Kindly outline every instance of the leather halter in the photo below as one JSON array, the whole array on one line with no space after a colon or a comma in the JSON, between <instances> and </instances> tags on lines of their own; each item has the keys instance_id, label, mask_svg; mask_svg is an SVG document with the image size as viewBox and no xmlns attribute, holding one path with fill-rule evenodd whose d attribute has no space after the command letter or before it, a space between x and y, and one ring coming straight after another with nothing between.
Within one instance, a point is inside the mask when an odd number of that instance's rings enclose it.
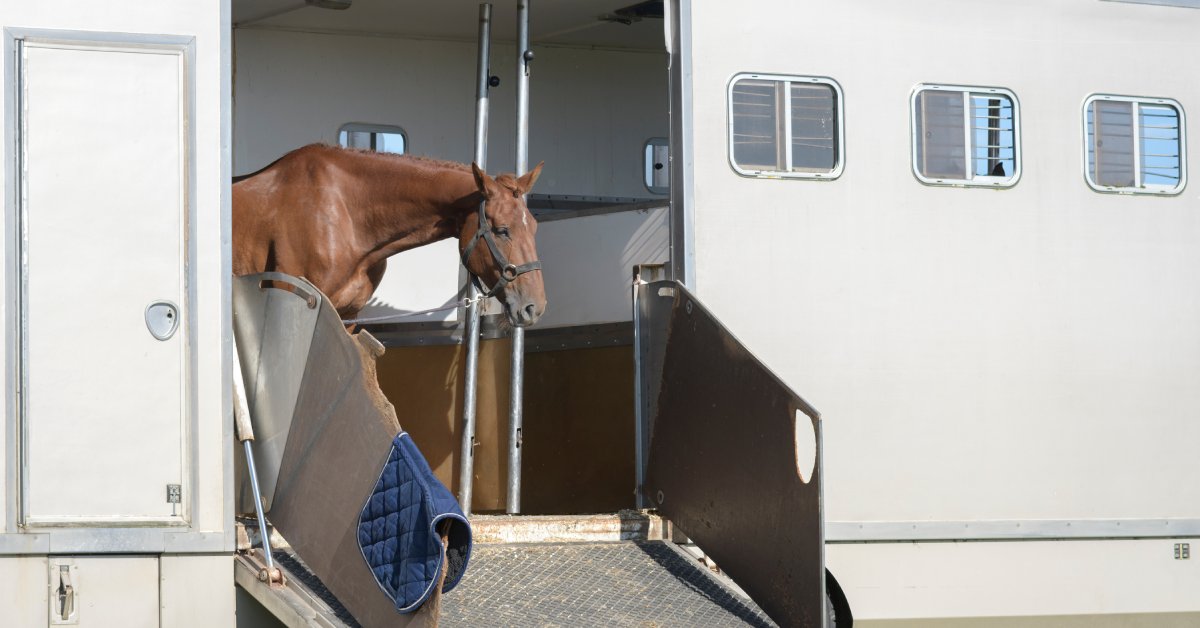
<instances>
[{"instance_id":1,"label":"leather halter","mask_svg":"<svg viewBox=\"0 0 1200 628\"><path fill-rule=\"evenodd\" d=\"M470 270L467 264L474 248L480 239L484 240L495 262L500 267L499 280L490 290L485 290L482 296L485 298L493 296L508 284L514 281L521 275L536 270L542 270L542 263L538 260L519 265L512 265L499 249L491 232L491 227L487 219L484 209L487 201L481 203L477 212L478 216L479 226L476 232L462 253L461 260L464 267ZM483 287L483 280L476 276L476 281Z\"/></svg>"}]
</instances>

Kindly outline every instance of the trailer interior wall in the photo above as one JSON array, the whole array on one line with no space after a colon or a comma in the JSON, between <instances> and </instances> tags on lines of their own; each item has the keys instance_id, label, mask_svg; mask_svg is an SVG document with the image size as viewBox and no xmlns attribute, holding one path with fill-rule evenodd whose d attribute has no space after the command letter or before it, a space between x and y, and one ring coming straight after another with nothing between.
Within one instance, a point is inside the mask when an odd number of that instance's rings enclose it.
<instances>
[{"instance_id":1,"label":"trailer interior wall","mask_svg":"<svg viewBox=\"0 0 1200 628\"><path fill-rule=\"evenodd\" d=\"M50 587L56 561L71 565L81 603L76 623L87 626L110 625L112 621L139 623L144 616L125 614L118 619L103 614L128 603L143 610L147 622L184 626L221 625L233 621L232 427L228 410L230 329L228 248L229 96L228 1L202 3L174 0L147 4L123 0L101 3L66 0L27 2L0 0L2 111L0 133L4 163L0 176L4 197L1 317L6 325L0 340L6 375L6 424L0 456L6 487L0 510L0 580L11 593L0 606L0 615L46 626ZM18 152L26 148L19 135L22 115L35 116L40 129L52 128L55 115L84 126L91 115L99 129L110 114L120 118L120 99L136 92L138 85L170 92L145 93L132 104L179 102L179 119L140 133L129 133L107 149L93 141L104 132L80 134L78 145L63 144L59 154L40 145L40 162L28 164L29 177L41 177L38 190L57 190L55 199L79 192L70 188L112 166L112 155L162 155L163 139L179 133L179 185L186 205L164 204L162 212L184 212L170 219L187 225L178 232L154 234L168 240L184 233L186 258L173 260L182 270L181 334L186 334L185 365L180 365L181 408L161 417L128 417L141 424L182 420L185 518L162 525L106 523L22 525L22 498L21 483L30 461L18 460L25 425L19 420L20 310L19 208L23 198ZM91 443L96 456L90 456L64 441L57 451L61 486L129 472L126 464L111 469L113 460L160 460L163 452L145 451L144 435L121 429L121 415L141 400L116 398L109 394L72 402L92 404L81 416L51 417L51 425L77 425L82 434L98 425L111 425ZM115 330L98 328L88 314L103 304L83 295L101 289L87 277L97 269L136 266L147 253L134 247L111 251L112 257L78 259L80 285L60 285L57 299L63 312L75 312L71 328L58 330L61 347L43 347L36 360L96 364L98 351ZM72 65L49 62L71 56L111 72L138 65L139 52L147 59L167 49L179 64L151 62L168 80L130 73L99 90L94 100L55 101L47 95L71 92L71 82L38 78L69 73ZM62 380L61 395L73 395L84 389L127 388L139 365L118 362ZM53 211L105 212L112 228L136 232L139 225L123 225L118 208L145 204L136 184L125 191ZM18 38L39 46L26 83L17 73ZM94 505L125 500L130 487L114 482L87 500ZM115 295L135 292L140 276L126 276L121 290L113 290L102 309L113 310ZM43 99L17 111L21 86L33 85ZM95 160L95 172L52 167L79 158ZM126 303L132 325L144 327L142 302ZM154 498L169 510L166 486L154 486ZM81 253L64 244L61 254L68 259ZM105 182L106 190L120 187L120 176ZM45 428L47 416L25 418ZM155 147L139 154L139 141ZM138 172L130 172L128 181L139 182ZM64 243L76 234L63 232ZM137 160L123 165L136 170Z\"/></svg>"},{"instance_id":2,"label":"trailer interior wall","mask_svg":"<svg viewBox=\"0 0 1200 628\"><path fill-rule=\"evenodd\" d=\"M302 31L253 26L235 29L234 171L242 174L261 168L291 149L313 142L337 143L339 127L349 122L397 125L406 131L408 153L470 163L472 155L477 42L464 40ZM535 60L531 63L529 164L546 163L534 191L539 194L652 198L643 181L643 147L648 138L667 136L667 57L663 49L639 50L541 44L534 42ZM444 241L391 258L385 279L376 294L377 302L408 311L437 307L452 301L461 284L454 242ZM490 91L489 173L513 171L515 150L515 51L503 35L514 26L496 21L491 70L501 83ZM602 236L587 231L569 234L566 241L587 244ZM478 12L468 5L462 19L473 30ZM564 290L579 279L560 273ZM572 230L564 222L549 231ZM543 257L549 274L553 261ZM588 322L559 318L557 322ZM569 299L550 297L566 305Z\"/></svg>"},{"instance_id":3,"label":"trailer interior wall","mask_svg":"<svg viewBox=\"0 0 1200 628\"><path fill-rule=\"evenodd\" d=\"M1200 160L1191 155L1188 188L1169 198L1097 193L1084 180L1083 102L1094 93L1175 98L1188 116L1200 112L1200 74L1186 60L1200 56L1200 12L1188 9L1081 0L897 4L878 0L844 3L761 0L736 11L719 4L685 2L692 56L685 62L684 113L694 121L674 148L694 151L695 288L726 324L823 414L825 426L827 531L830 541L1051 537L1197 536L1200 532L1200 457L1195 456L1200 404L1200 246ZM831 546L828 562L866 618L999 612L984 599L1002 600L1007 614L1067 614L1103 612L1108 592L1081 580L1062 585L1080 592L1038 604L1040 581L1015 574L1041 571L1075 544L1046 542L1028 545L1025 562L1005 562L1008 544L946 544L925 553L930 596L909 596L907 546ZM743 72L829 77L841 84L845 108L845 170L834 182L740 177L730 165L727 93L733 76ZM1014 188L998 190L925 186L912 175L909 97L920 82L1008 88L1020 102L1023 173ZM1171 541L1136 543L1138 558L1101 544L1087 570L1108 575L1128 571L1149 582L1124 611L1200 610L1196 597L1168 602L1182 581L1200 585L1197 561L1173 561ZM993 588L962 589L995 567L1015 576ZM872 573L870 582L842 572L854 560L856 574Z\"/></svg>"}]
</instances>

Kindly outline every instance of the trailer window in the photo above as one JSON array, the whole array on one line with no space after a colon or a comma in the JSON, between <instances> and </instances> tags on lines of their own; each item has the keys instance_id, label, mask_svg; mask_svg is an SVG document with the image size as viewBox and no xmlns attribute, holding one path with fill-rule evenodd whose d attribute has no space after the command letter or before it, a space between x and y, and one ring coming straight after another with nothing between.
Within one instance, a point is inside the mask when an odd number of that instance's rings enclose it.
<instances>
[{"instance_id":1,"label":"trailer window","mask_svg":"<svg viewBox=\"0 0 1200 628\"><path fill-rule=\"evenodd\" d=\"M1181 106L1175 100L1136 98L1093 94L1085 101L1084 112L1086 167L1087 182L1094 189L1102 192L1176 194L1182 191L1186 176L1184 148L1184 123Z\"/></svg>"},{"instance_id":2,"label":"trailer window","mask_svg":"<svg viewBox=\"0 0 1200 628\"><path fill-rule=\"evenodd\" d=\"M364 149L400 154L405 154L407 145L407 139L404 130L399 126L360 123L346 123L340 128L338 139L340 145L344 147Z\"/></svg>"},{"instance_id":3,"label":"trailer window","mask_svg":"<svg viewBox=\"0 0 1200 628\"><path fill-rule=\"evenodd\" d=\"M731 81L728 94L729 108L729 157L734 170L745 176L832 179L840 175L843 167L842 93L839 85L829 78L777 75L739 74Z\"/></svg>"},{"instance_id":4,"label":"trailer window","mask_svg":"<svg viewBox=\"0 0 1200 628\"><path fill-rule=\"evenodd\" d=\"M1020 176L1019 113L1018 101L1011 91L999 88L985 88L939 85L919 85L912 94L911 105L914 173L921 182L933 185L1008 187L1015 185Z\"/></svg>"},{"instance_id":5,"label":"trailer window","mask_svg":"<svg viewBox=\"0 0 1200 628\"><path fill-rule=\"evenodd\" d=\"M668 142L667 138L651 138L644 144L644 183L649 192L656 194L669 194L669 165Z\"/></svg>"}]
</instances>

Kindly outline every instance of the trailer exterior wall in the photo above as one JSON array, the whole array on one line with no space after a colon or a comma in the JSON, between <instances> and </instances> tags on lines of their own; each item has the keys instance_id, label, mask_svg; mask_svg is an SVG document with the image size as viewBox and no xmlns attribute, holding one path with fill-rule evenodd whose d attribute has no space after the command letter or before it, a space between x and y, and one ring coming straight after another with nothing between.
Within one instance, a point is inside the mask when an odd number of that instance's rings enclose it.
<instances>
[{"instance_id":1,"label":"trailer exterior wall","mask_svg":"<svg viewBox=\"0 0 1200 628\"><path fill-rule=\"evenodd\" d=\"M684 136L693 143L695 284L697 292L752 350L817 407L825 419L827 521L830 541L903 541L938 529L936 539L1200 535L1200 457L1195 456L1200 363L1200 247L1195 158L1190 163L1192 185L1172 199L1098 194L1083 182L1082 103L1093 92L1172 97L1190 114L1200 108L1200 82L1193 66L1167 61L1196 58L1200 13L1183 9L1073 0L1011 2L827 3L764 0L730 8L690 2L691 89L683 94ZM729 166L727 94L730 79L740 71L826 77L839 81L845 96L845 171L833 183L742 178ZM1016 569L1003 560L1006 544L952 544L929 551L930 598L900 597L907 567L901 545L831 546L829 563L868 618L986 615L996 612L982 597L1006 600L1005 615L1109 612L1110 590L1081 579L1065 585L1075 594L1035 605L1017 584L966 595L968 609L949 601L985 571ZM1015 187L1004 191L923 186L912 174L909 99L915 84L936 82L1008 88L1021 104L1023 175ZM1099 579L1136 571L1158 595L1122 598L1125 612L1198 610L1195 599L1167 605L1178 579L1200 583L1196 562L1174 561L1165 540L1141 570L1130 556L1107 548L1090 566ZM1078 545L1052 541L1028 545L1024 568L1035 572ZM837 570L852 550L860 573L874 573L885 585L860 586Z\"/></svg>"},{"instance_id":2,"label":"trailer exterior wall","mask_svg":"<svg viewBox=\"0 0 1200 628\"><path fill-rule=\"evenodd\" d=\"M230 174L228 0L196 2L173 0L149 4L122 0L100 3L65 0L23 2L0 0L0 31L3 35L0 81L4 91L0 133L5 165L0 174L4 197L1 317L7 326L0 343L6 364L6 424L0 455L6 489L0 508L0 580L11 594L0 607L0 616L14 625L46 625L54 561L72 562L89 573L77 585L79 626L141 621L119 609L128 602L145 612L147 622L186 626L230 625L233 621L232 556L233 551L231 422L229 418L229 201L227 193ZM148 236L182 240L185 256L174 259L183 276L182 333L186 333L186 366L182 367L183 408L161 419L169 423L183 415L185 519L162 524L123 526L118 522L70 522L57 526L21 526L21 424L18 420L20 285L18 214L22 198L20 162L22 113L43 116L57 107L81 119L90 111L114 111L114 101L43 99L44 110L19 112L18 42L22 37L82 51L174 47L183 54L179 77L167 98L178 98L181 108L176 130L182 141L181 180L171 182L184 199L181 230ZM71 361L72 354L109 341L108 329L93 329L88 302L81 302L68 284L61 287L61 306L78 314L68 327L58 330L62 345L40 351L37 359ZM141 141L158 141L173 134L160 128L113 140L113 151L98 150L93 156L99 169L112 169L114 157ZM115 429L92 445L136 459L145 443L127 430ZM55 167L55 151L49 150L28 170L44 182L57 176L70 192L72 171ZM101 388L103 379L128 377L126 365L118 361L73 377ZM126 401L108 394L90 401L104 414ZM125 263L146 252L133 247L105 252ZM82 270L107 265L113 260L102 256L75 260ZM111 86L136 91L140 75L125 75ZM78 158L83 150L66 138L58 154ZM75 205L81 213L113 202L111 197ZM110 483L98 493L120 496L127 486ZM140 322L145 303L130 304L130 315ZM176 203L166 203L162 212L181 212ZM117 617L106 617L101 607L117 610ZM165 504L166 486L154 490ZM71 461L86 469L87 459ZM54 90L70 85L48 83ZM78 251L63 250L67 259ZM127 167L136 172L136 158Z\"/></svg>"}]
</instances>

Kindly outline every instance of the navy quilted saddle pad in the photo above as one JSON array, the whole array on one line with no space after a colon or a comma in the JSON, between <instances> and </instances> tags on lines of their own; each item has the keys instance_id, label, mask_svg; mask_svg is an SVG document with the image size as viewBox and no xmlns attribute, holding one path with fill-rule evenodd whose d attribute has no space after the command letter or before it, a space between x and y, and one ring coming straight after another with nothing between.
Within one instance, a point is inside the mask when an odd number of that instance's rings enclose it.
<instances>
[{"instance_id":1,"label":"navy quilted saddle pad","mask_svg":"<svg viewBox=\"0 0 1200 628\"><path fill-rule=\"evenodd\" d=\"M399 613L414 612L432 594L442 562L441 542L439 532L449 525L449 537L446 552L447 572L442 591L450 591L458 583L466 569L471 551L471 529L455 498L435 476L409 435L403 432L395 437L390 454L377 483L361 512L358 528L358 541L362 554L381 588L394 603Z\"/></svg>"}]
</instances>

